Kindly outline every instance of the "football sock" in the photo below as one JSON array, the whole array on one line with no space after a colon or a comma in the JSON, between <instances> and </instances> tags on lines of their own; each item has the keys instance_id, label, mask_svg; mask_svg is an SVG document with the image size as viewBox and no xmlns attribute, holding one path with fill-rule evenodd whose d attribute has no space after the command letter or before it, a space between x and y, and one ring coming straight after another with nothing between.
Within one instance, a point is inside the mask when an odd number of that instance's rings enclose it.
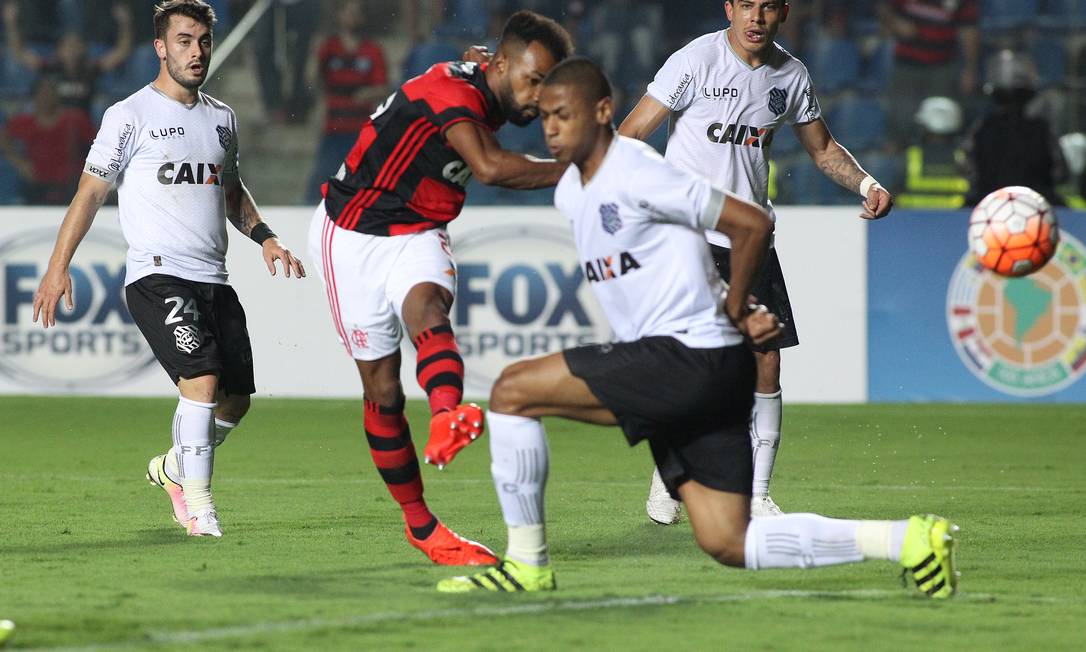
<instances>
[{"instance_id":1,"label":"football sock","mask_svg":"<svg viewBox=\"0 0 1086 652\"><path fill-rule=\"evenodd\" d=\"M750 434L752 442L754 468L752 494L756 496L764 496L769 494L769 485L779 444L782 419L782 407L781 390L771 394L755 393L755 400L750 423Z\"/></svg>"},{"instance_id":2,"label":"football sock","mask_svg":"<svg viewBox=\"0 0 1086 652\"><path fill-rule=\"evenodd\" d=\"M429 510L423 498L423 483L409 427L403 412L404 404L402 398L397 406L381 406L369 400L364 400L364 428L371 455L379 473L393 498L399 503L412 536L419 540L428 538L437 526L437 519Z\"/></svg>"},{"instance_id":3,"label":"football sock","mask_svg":"<svg viewBox=\"0 0 1086 652\"><path fill-rule=\"evenodd\" d=\"M417 351L417 359L416 374L419 386L427 393L432 414L456 408L461 401L463 393L464 365L450 324L445 324L421 332L414 340Z\"/></svg>"},{"instance_id":4,"label":"football sock","mask_svg":"<svg viewBox=\"0 0 1086 652\"><path fill-rule=\"evenodd\" d=\"M827 518L819 515L798 513L766 518L756 518L751 520L748 526L745 542L745 563L747 568L755 570L769 568L806 568L858 562L866 559L858 541L858 521Z\"/></svg>"},{"instance_id":5,"label":"football sock","mask_svg":"<svg viewBox=\"0 0 1086 652\"><path fill-rule=\"evenodd\" d=\"M196 516L213 508L210 484L213 468L212 422L215 403L203 403L180 397L174 417L172 429L175 455L180 483L184 491L189 514Z\"/></svg>"},{"instance_id":6,"label":"football sock","mask_svg":"<svg viewBox=\"0 0 1086 652\"><path fill-rule=\"evenodd\" d=\"M884 559L894 561L899 561L908 526L909 520L900 520L898 521L859 521L857 529L857 539L860 550L866 559Z\"/></svg>"},{"instance_id":7,"label":"football sock","mask_svg":"<svg viewBox=\"0 0 1086 652\"><path fill-rule=\"evenodd\" d=\"M236 422L230 422L216 417L214 420L214 440L213 445L217 447L223 444L227 437L233 429L237 427L238 423Z\"/></svg>"},{"instance_id":8,"label":"football sock","mask_svg":"<svg viewBox=\"0 0 1086 652\"><path fill-rule=\"evenodd\" d=\"M509 534L507 556L515 561L540 566L548 563L547 548L544 525L544 493L548 474L549 454L545 432L539 420L496 413L488 411L487 416L490 432L491 472Z\"/></svg>"}]
</instances>

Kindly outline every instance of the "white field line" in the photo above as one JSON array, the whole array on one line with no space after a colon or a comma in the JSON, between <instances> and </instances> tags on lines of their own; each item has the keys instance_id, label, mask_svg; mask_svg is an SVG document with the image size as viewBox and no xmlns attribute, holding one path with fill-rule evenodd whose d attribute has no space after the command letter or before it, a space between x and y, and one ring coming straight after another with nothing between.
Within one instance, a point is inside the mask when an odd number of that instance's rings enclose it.
<instances>
[{"instance_id":1,"label":"white field line","mask_svg":"<svg viewBox=\"0 0 1086 652\"><path fill-rule=\"evenodd\" d=\"M931 490L944 492L956 490L982 492L1056 492L1068 494L1082 493L1086 488L1059 486L960 485L936 483L899 485L828 483L802 481L790 481L781 479L777 485L789 485L798 487L834 490L908 491ZM382 484L380 477L277 478L227 477L216 476L217 484L286 485L359 485ZM75 482L96 482L117 483L131 480L131 476L78 476L63 474L0 474L0 480L24 481L33 480ZM615 486L627 486L640 487L645 484L643 480L598 480L562 479L557 482L562 485ZM448 484L492 484L490 477L469 478L439 477L436 482Z\"/></svg>"},{"instance_id":2,"label":"white field line","mask_svg":"<svg viewBox=\"0 0 1086 652\"><path fill-rule=\"evenodd\" d=\"M835 591L767 590L762 591L702 596L666 596L658 595L590 600L557 600L517 605L414 611L379 612L343 618L329 619L319 618L257 623L199 630L149 632L146 638L107 644L56 648L33 648L38 652L93 652L159 645L179 645L246 637L312 631L348 629L376 624L486 617L503 617L624 608L673 606L785 599L831 599L880 600L900 598L910 595L906 590L853 590ZM1006 596L987 594L960 594L950 604L963 601L984 603L1007 600ZM1054 604L1068 601L1054 598L1016 596L1010 599L1016 602Z\"/></svg>"}]
</instances>

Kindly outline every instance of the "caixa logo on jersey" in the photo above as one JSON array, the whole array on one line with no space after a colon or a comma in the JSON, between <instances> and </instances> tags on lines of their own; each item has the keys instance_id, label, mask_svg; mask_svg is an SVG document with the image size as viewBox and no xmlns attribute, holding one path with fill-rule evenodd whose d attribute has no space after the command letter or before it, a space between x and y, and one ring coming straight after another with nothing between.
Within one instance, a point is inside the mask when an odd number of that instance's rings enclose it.
<instances>
[{"instance_id":1,"label":"caixa logo on jersey","mask_svg":"<svg viewBox=\"0 0 1086 652\"><path fill-rule=\"evenodd\" d=\"M70 269L75 309L69 312L61 305L56 314L56 327L45 330L40 323L32 323L34 294L51 254L56 236L54 229L31 229L0 240L0 302L3 312L0 328L0 376L14 384L31 388L71 391L97 391L128 380L152 366L155 360L130 316L124 302L125 242L119 233L94 229L84 239Z\"/></svg>"},{"instance_id":2,"label":"caixa logo on jersey","mask_svg":"<svg viewBox=\"0 0 1086 652\"><path fill-rule=\"evenodd\" d=\"M485 396L504 367L520 359L557 352L567 348L609 340L611 331L585 277L573 241L565 227L530 225L484 227L454 236L453 249L457 262L457 296L453 312L454 326L466 369L465 390L469 396Z\"/></svg>"}]
</instances>

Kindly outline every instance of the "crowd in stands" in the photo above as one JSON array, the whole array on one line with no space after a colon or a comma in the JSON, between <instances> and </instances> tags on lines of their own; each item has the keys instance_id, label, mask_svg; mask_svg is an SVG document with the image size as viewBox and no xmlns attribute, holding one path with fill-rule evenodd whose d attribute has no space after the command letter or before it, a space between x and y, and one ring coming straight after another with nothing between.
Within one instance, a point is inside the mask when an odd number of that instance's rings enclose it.
<instances>
[{"instance_id":1,"label":"crowd in stands","mask_svg":"<svg viewBox=\"0 0 1086 652\"><path fill-rule=\"evenodd\" d=\"M1056 203L1086 207L1081 189L1086 146L1086 0L815 0L793 3L778 42L808 65L830 129L872 173L899 194L902 206L959 207L975 202L992 183L1033 185ZM344 0L275 0L275 7L248 33L246 52L259 83L264 137L274 138L277 125L311 125L320 132L307 193L295 201L314 201L323 178L335 173L363 121L400 81L421 73L435 62L459 58L468 45L493 43L507 15L525 7L556 18L572 32L581 52L603 63L615 85L620 119L635 105L665 58L692 38L724 27L722 0ZM155 77L158 62L147 46L154 0L3 0L3 45L0 51L0 203L64 203L69 198L98 119L106 107ZM854 204L856 197L823 177L787 131L774 140L771 191L776 204ZM473 184L467 199L472 204L548 204L551 191L515 192ZM510 149L546 155L539 126L502 128L498 138ZM212 0L219 16L218 43L254 0ZM661 150L666 143L666 128L649 141ZM228 87L215 89L232 104Z\"/></svg>"}]
</instances>

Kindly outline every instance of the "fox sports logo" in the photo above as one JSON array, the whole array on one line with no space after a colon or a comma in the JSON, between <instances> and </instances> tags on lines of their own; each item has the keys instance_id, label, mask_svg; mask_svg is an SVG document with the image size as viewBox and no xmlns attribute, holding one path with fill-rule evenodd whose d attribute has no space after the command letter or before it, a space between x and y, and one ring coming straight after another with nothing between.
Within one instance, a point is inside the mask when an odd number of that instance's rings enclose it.
<instances>
[{"instance_id":1,"label":"fox sports logo","mask_svg":"<svg viewBox=\"0 0 1086 652\"><path fill-rule=\"evenodd\" d=\"M97 391L129 380L153 365L155 360L128 312L124 298L125 259L126 245L119 233L93 228L84 239L70 268L75 308L69 312L61 299L56 314L56 327L47 330L32 322L34 294L47 266L56 236L55 229L31 229L0 239L0 303L4 309L0 326L0 381L20 387L61 391Z\"/></svg>"},{"instance_id":2,"label":"fox sports logo","mask_svg":"<svg viewBox=\"0 0 1086 652\"><path fill-rule=\"evenodd\" d=\"M457 262L457 294L452 316L455 333L465 364L465 394L484 397L503 369L517 360L558 352L564 349L610 340L611 330L584 276L574 244L567 228L534 224L483 227L454 236L453 249Z\"/></svg>"}]
</instances>

